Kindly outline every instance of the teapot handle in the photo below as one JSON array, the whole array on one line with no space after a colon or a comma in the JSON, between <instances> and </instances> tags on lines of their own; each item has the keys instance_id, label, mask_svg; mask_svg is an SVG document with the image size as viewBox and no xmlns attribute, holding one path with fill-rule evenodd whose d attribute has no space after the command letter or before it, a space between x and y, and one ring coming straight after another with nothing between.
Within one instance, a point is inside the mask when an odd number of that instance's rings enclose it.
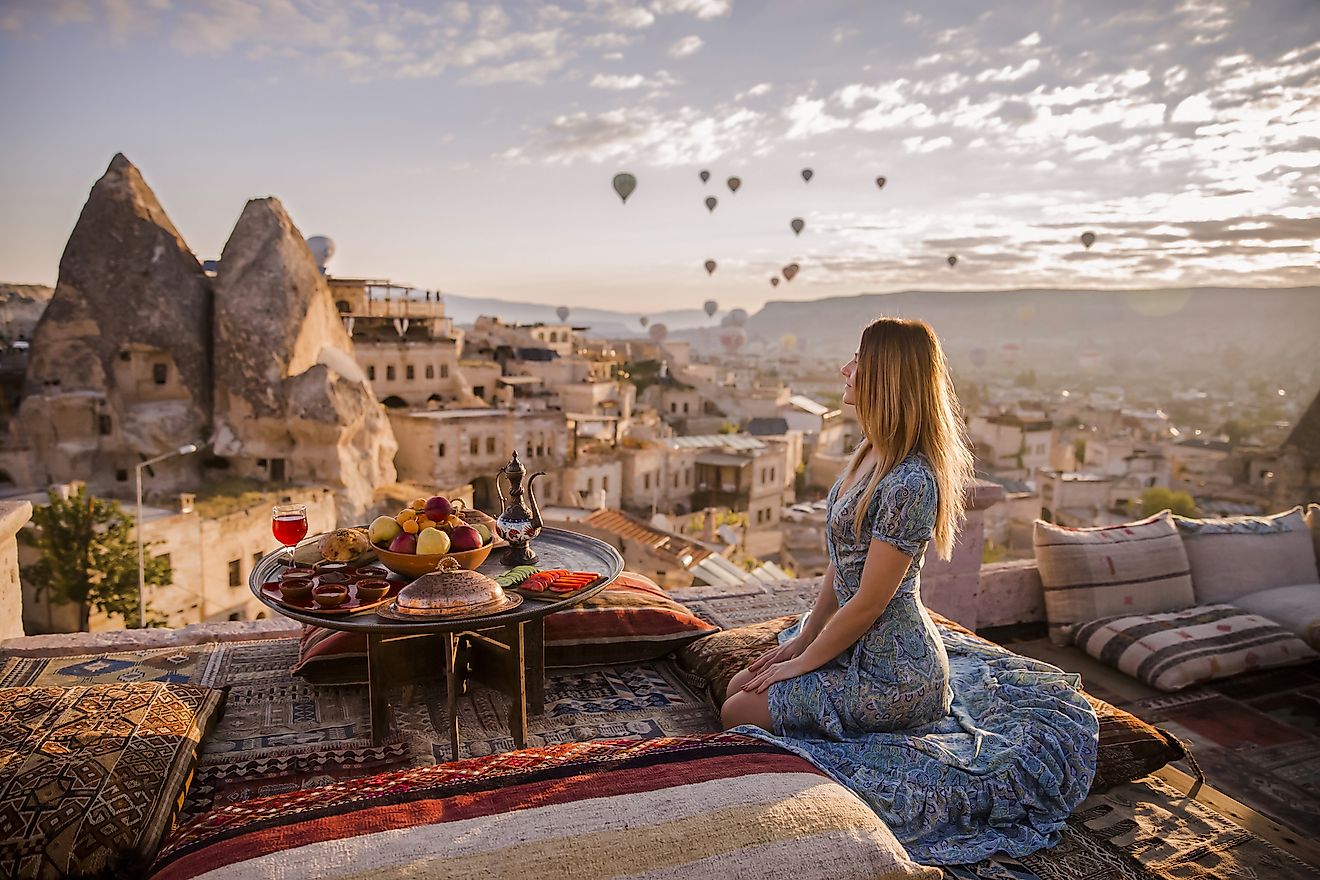
<instances>
[{"instance_id":1,"label":"teapot handle","mask_svg":"<svg viewBox=\"0 0 1320 880\"><path fill-rule=\"evenodd\" d=\"M500 502L501 514L507 509L507 501L502 491L502 483L501 478L505 475L502 469L497 471L495 478L495 488Z\"/></svg>"}]
</instances>

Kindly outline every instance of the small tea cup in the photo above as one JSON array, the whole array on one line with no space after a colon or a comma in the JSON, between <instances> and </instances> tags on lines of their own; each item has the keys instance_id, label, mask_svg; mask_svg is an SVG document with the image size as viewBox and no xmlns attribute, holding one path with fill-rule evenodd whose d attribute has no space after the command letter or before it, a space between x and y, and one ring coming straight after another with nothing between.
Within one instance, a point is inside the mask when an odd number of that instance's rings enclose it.
<instances>
[{"instance_id":1,"label":"small tea cup","mask_svg":"<svg viewBox=\"0 0 1320 880\"><path fill-rule=\"evenodd\" d=\"M347 588L341 584L322 584L311 589L311 598L317 604L326 608L334 608L346 602L349 596Z\"/></svg>"}]
</instances>

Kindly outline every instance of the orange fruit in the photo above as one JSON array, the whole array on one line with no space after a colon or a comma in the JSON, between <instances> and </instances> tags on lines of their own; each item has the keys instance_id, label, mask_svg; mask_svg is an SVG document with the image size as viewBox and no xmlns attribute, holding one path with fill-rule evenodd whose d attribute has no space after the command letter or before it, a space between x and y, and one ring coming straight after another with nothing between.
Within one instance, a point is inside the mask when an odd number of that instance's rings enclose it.
<instances>
[{"instance_id":1,"label":"orange fruit","mask_svg":"<svg viewBox=\"0 0 1320 880\"><path fill-rule=\"evenodd\" d=\"M409 534L416 534L420 531L418 523L415 519L411 519L401 524L403 531Z\"/></svg>"}]
</instances>

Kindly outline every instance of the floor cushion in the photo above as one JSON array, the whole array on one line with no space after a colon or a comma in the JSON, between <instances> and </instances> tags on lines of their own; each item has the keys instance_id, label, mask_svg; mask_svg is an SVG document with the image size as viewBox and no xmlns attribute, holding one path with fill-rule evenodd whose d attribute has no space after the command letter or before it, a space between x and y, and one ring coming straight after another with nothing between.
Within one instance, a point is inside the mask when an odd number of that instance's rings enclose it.
<instances>
[{"instance_id":1,"label":"floor cushion","mask_svg":"<svg viewBox=\"0 0 1320 880\"><path fill-rule=\"evenodd\" d=\"M1317 567L1320 568L1320 504L1312 503L1307 506L1306 520L1311 533L1313 548L1317 558Z\"/></svg>"},{"instance_id":2,"label":"floor cushion","mask_svg":"<svg viewBox=\"0 0 1320 880\"><path fill-rule=\"evenodd\" d=\"M1168 613L1111 616L1086 623L1072 631L1075 643L1093 657L1161 691L1176 691L1201 682L1232 676L1245 671L1291 665L1317 659L1319 655L1293 633L1268 620L1230 604L1203 605Z\"/></svg>"},{"instance_id":3,"label":"floor cushion","mask_svg":"<svg viewBox=\"0 0 1320 880\"><path fill-rule=\"evenodd\" d=\"M11 878L75 877L101 873L134 877L148 863L174 822L190 780L199 744L217 718L225 692L209 688L161 682L137 682L68 687L0 687L0 876Z\"/></svg>"},{"instance_id":4,"label":"floor cushion","mask_svg":"<svg viewBox=\"0 0 1320 880\"><path fill-rule=\"evenodd\" d=\"M1185 755L1185 749L1177 737L1089 694L1085 694L1099 720L1099 740L1096 772L1091 791L1097 793L1144 776ZM718 706L724 698L730 680L757 657L777 644L777 635L799 618L795 615L723 631L698 640L679 651L677 660L686 670L708 682L711 697ZM932 611L931 616L940 630L951 630L986 642L970 630Z\"/></svg>"},{"instance_id":5,"label":"floor cushion","mask_svg":"<svg viewBox=\"0 0 1320 880\"><path fill-rule=\"evenodd\" d=\"M1246 516L1198 519L1175 516L1174 521L1182 537L1189 562L1197 605L1232 602L1240 596L1275 587L1320 582L1315 550L1303 510L1299 507L1269 516Z\"/></svg>"},{"instance_id":6,"label":"floor cushion","mask_svg":"<svg viewBox=\"0 0 1320 880\"><path fill-rule=\"evenodd\" d=\"M1042 583L1051 643L1062 645L1069 643L1068 629L1075 624L1117 614L1172 611L1196 604L1188 557L1170 511L1164 511L1146 519L1117 526L1073 529L1035 520L1034 549Z\"/></svg>"},{"instance_id":7,"label":"floor cushion","mask_svg":"<svg viewBox=\"0 0 1320 880\"><path fill-rule=\"evenodd\" d=\"M1295 633L1313 648L1320 650L1320 582L1277 587L1237 597L1231 604L1271 621Z\"/></svg>"},{"instance_id":8,"label":"floor cushion","mask_svg":"<svg viewBox=\"0 0 1320 880\"><path fill-rule=\"evenodd\" d=\"M604 590L576 606L545 616L545 660L547 667L570 667L642 662L666 656L689 642L719 630L718 626L702 621L647 577L626 571ZM313 684L339 684L366 681L367 636L305 625L300 640L299 658L291 672Z\"/></svg>"},{"instance_id":9,"label":"floor cushion","mask_svg":"<svg viewBox=\"0 0 1320 880\"><path fill-rule=\"evenodd\" d=\"M665 656L698 638L718 631L719 627L702 620L648 578L631 572L624 572L607 588L579 605L547 616L545 620L546 666L551 667L588 666L640 662Z\"/></svg>"},{"instance_id":10,"label":"floor cushion","mask_svg":"<svg viewBox=\"0 0 1320 880\"><path fill-rule=\"evenodd\" d=\"M305 876L328 880L369 876L598 878L628 875L713 877L732 876L938 880L942 872L912 862L889 830L861 800L804 760L774 746L729 732L645 740L600 740L529 749L396 772L229 804L183 825L163 849L153 869L152 880L182 880L204 876Z\"/></svg>"}]
</instances>

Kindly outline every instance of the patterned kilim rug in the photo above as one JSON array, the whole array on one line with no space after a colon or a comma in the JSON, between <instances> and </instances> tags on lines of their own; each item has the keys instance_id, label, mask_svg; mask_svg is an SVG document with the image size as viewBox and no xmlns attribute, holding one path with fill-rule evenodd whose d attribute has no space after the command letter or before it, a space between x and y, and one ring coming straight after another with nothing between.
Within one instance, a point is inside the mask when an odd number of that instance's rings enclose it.
<instances>
[{"instance_id":1,"label":"patterned kilim rug","mask_svg":"<svg viewBox=\"0 0 1320 880\"><path fill-rule=\"evenodd\" d=\"M1309 838L1320 826L1320 662L1306 666L1241 675L1190 690L1121 704L1127 711L1165 728L1190 744L1209 784Z\"/></svg>"},{"instance_id":2,"label":"patterned kilim rug","mask_svg":"<svg viewBox=\"0 0 1320 880\"><path fill-rule=\"evenodd\" d=\"M269 640L88 656L45 658L10 658L0 665L0 686L85 684L116 681L166 680L229 688L222 719L206 742L184 810L184 818L229 802L450 759L443 683L392 688L393 732L382 747L371 746L366 687L362 685L310 686L288 674L297 656L296 640ZM629 665L552 671L547 683L545 714L528 718L529 744L539 745L599 738L642 738L719 729L717 714L674 663L660 661ZM513 745L506 726L508 699L491 689L477 687L461 701L460 728L462 757L511 750Z\"/></svg>"}]
</instances>

